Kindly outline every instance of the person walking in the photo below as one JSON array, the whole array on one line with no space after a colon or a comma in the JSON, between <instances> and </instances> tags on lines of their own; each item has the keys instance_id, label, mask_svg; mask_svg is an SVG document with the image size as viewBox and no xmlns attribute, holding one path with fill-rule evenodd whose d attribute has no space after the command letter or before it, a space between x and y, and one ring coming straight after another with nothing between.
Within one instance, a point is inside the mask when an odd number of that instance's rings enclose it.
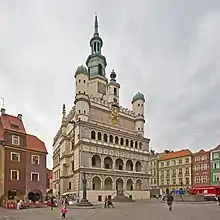
<instances>
[{"instance_id":1,"label":"person walking","mask_svg":"<svg viewBox=\"0 0 220 220\"><path fill-rule=\"evenodd\" d=\"M219 194L217 198L218 200L218 204L220 207L220 196Z\"/></svg>"},{"instance_id":2,"label":"person walking","mask_svg":"<svg viewBox=\"0 0 220 220\"><path fill-rule=\"evenodd\" d=\"M55 196L51 195L50 200L51 210L53 210L54 204L54 197Z\"/></svg>"},{"instance_id":3,"label":"person walking","mask_svg":"<svg viewBox=\"0 0 220 220\"><path fill-rule=\"evenodd\" d=\"M172 194L168 194L167 199L167 204L169 208L169 211L172 211L172 206L174 199L174 198Z\"/></svg>"}]
</instances>

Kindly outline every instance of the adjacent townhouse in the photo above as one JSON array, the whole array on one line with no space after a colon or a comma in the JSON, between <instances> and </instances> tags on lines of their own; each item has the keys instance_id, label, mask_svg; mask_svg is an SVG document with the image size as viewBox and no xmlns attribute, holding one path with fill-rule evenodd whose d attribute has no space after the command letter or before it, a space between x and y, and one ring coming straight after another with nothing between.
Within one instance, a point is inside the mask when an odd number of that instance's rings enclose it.
<instances>
[{"instance_id":1,"label":"adjacent townhouse","mask_svg":"<svg viewBox=\"0 0 220 220\"><path fill-rule=\"evenodd\" d=\"M193 166L192 173L192 186L194 187L198 187L210 185L210 152L202 149L201 150L197 152L192 155L192 168Z\"/></svg>"},{"instance_id":2,"label":"adjacent townhouse","mask_svg":"<svg viewBox=\"0 0 220 220\"><path fill-rule=\"evenodd\" d=\"M1 109L0 124L0 187L0 198L9 199L16 199L14 198L24 199L28 198L34 200L41 200L45 196L46 192L46 158L47 152L45 144L39 139L36 136L28 134L25 129L22 119L22 115L18 113L18 117L7 114L6 113L5 109Z\"/></svg>"},{"instance_id":3,"label":"adjacent townhouse","mask_svg":"<svg viewBox=\"0 0 220 220\"><path fill-rule=\"evenodd\" d=\"M164 194L165 193L169 193L170 191L182 189L185 190L191 185L192 163L192 155L191 151L187 149L184 149L179 151L173 152L169 152L163 155L159 160L159 185L161 189L163 189Z\"/></svg>"},{"instance_id":4,"label":"adjacent townhouse","mask_svg":"<svg viewBox=\"0 0 220 220\"><path fill-rule=\"evenodd\" d=\"M46 171L46 183L47 193L50 192L52 193L53 191L53 170L51 170L47 168Z\"/></svg>"},{"instance_id":5,"label":"adjacent townhouse","mask_svg":"<svg viewBox=\"0 0 220 220\"><path fill-rule=\"evenodd\" d=\"M211 185L220 185L220 145L217 146L217 147L210 151L210 173Z\"/></svg>"}]
</instances>

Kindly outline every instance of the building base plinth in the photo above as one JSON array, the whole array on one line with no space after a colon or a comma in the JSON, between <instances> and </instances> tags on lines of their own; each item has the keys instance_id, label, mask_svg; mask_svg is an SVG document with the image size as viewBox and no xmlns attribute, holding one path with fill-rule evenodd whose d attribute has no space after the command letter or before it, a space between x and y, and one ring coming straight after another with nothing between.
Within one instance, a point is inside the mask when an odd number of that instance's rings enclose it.
<instances>
[{"instance_id":1,"label":"building base plinth","mask_svg":"<svg viewBox=\"0 0 220 220\"><path fill-rule=\"evenodd\" d=\"M93 206L93 204L86 199L82 199L79 204L78 202L76 205L77 206L84 207Z\"/></svg>"}]
</instances>

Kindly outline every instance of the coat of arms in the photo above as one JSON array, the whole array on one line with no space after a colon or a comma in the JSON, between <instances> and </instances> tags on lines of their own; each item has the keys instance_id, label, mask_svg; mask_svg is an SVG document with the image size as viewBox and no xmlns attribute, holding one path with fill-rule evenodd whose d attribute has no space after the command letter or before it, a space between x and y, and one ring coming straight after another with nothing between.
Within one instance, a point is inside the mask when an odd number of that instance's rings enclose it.
<instances>
[{"instance_id":1,"label":"coat of arms","mask_svg":"<svg viewBox=\"0 0 220 220\"><path fill-rule=\"evenodd\" d=\"M110 115L111 121L114 126L118 125L119 119L119 109L115 106L113 106L111 110L111 114Z\"/></svg>"}]
</instances>

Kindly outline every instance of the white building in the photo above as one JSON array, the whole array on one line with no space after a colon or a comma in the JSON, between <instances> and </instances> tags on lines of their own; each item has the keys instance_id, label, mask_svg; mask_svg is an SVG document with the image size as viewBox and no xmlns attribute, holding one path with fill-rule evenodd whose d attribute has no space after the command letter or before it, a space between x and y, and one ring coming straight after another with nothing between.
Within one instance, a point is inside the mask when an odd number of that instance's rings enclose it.
<instances>
[{"instance_id":1,"label":"white building","mask_svg":"<svg viewBox=\"0 0 220 220\"><path fill-rule=\"evenodd\" d=\"M98 201L103 201L105 196L111 196L113 199L118 193L122 193L126 196L132 196L133 199L147 199L150 197L149 192L149 178L148 171L149 143L150 139L144 137L144 126L145 122L144 113L144 107L145 99L143 94L137 93L132 100L132 111L119 106L120 101L119 96L120 85L116 80L116 74L113 69L110 75L110 81L106 76L105 68L107 64L106 59L101 52L103 42L98 33L98 24L97 17L95 17L95 28L94 35L90 41L91 52L86 62L87 68L83 66L78 67L75 74L76 92L75 101L71 111L66 116L66 108L63 104L63 114L61 126L57 134L54 139L53 161L54 183L54 193L57 195L74 194L82 196L82 175L84 171L87 177L88 199L93 202Z\"/></svg>"}]
</instances>

